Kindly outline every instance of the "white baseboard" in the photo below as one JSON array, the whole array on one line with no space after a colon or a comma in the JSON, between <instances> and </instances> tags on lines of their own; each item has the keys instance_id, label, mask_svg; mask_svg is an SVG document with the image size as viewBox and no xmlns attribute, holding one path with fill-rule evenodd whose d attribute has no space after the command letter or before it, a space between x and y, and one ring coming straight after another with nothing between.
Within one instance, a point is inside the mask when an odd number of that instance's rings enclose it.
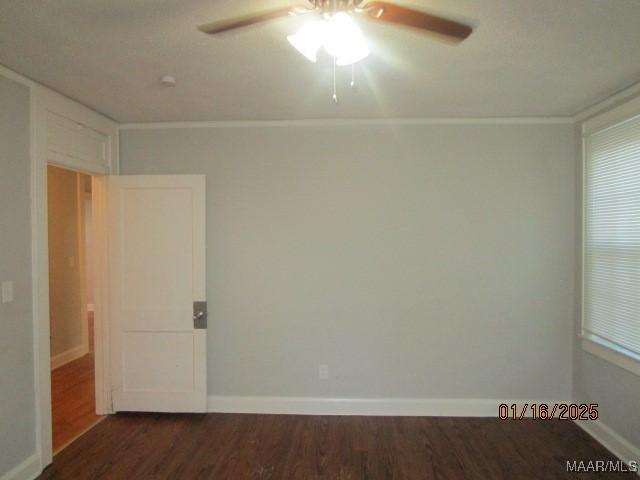
<instances>
[{"instance_id":1,"label":"white baseboard","mask_svg":"<svg viewBox=\"0 0 640 480\"><path fill-rule=\"evenodd\" d=\"M634 445L626 439L621 436L611 428L599 420L594 421L575 421L576 424L621 460L627 463L631 461L640 462L640 448ZM638 474L640 477L640 470Z\"/></svg>"},{"instance_id":2,"label":"white baseboard","mask_svg":"<svg viewBox=\"0 0 640 480\"><path fill-rule=\"evenodd\" d=\"M251 413L274 414L329 415L397 416L442 416L475 417L498 417L498 407L501 403L522 405L526 403L566 403L566 401L526 400L472 399L436 399L390 398L375 399L365 398L334 398L288 397L234 396L208 396L208 411L218 413Z\"/></svg>"},{"instance_id":3,"label":"white baseboard","mask_svg":"<svg viewBox=\"0 0 640 480\"><path fill-rule=\"evenodd\" d=\"M33 454L25 460L8 472L0 476L0 480L32 480L39 476L42 470L39 457L37 454Z\"/></svg>"},{"instance_id":4,"label":"white baseboard","mask_svg":"<svg viewBox=\"0 0 640 480\"><path fill-rule=\"evenodd\" d=\"M88 353L88 345L83 344L66 351L57 355L56 355L51 358L51 370L54 370L72 361L82 357Z\"/></svg>"}]
</instances>

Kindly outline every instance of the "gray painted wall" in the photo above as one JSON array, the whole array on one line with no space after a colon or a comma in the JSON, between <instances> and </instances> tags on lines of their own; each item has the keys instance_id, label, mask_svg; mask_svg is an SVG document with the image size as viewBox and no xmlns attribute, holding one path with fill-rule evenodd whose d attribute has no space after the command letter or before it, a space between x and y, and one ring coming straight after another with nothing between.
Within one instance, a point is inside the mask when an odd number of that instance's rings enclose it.
<instances>
[{"instance_id":1,"label":"gray painted wall","mask_svg":"<svg viewBox=\"0 0 640 480\"><path fill-rule=\"evenodd\" d=\"M209 128L121 131L121 165L123 174L207 174L207 276L210 311L209 364L209 393L219 395L537 399L567 399L571 398L575 271L575 152L571 124L504 125L466 125ZM318 380L318 364L329 364L330 380Z\"/></svg>"},{"instance_id":2,"label":"gray painted wall","mask_svg":"<svg viewBox=\"0 0 640 480\"><path fill-rule=\"evenodd\" d=\"M29 125L29 91L27 87L0 76L0 206L0 281L13 280L15 285L15 302L0 305L0 476L33 454L35 450L35 397L34 392L31 279L30 188Z\"/></svg>"}]
</instances>

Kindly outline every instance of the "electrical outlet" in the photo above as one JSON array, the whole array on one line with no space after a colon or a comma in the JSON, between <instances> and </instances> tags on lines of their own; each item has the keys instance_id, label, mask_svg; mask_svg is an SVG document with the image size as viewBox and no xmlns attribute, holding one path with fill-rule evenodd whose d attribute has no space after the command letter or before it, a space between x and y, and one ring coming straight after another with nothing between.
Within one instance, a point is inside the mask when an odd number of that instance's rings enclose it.
<instances>
[{"instance_id":1,"label":"electrical outlet","mask_svg":"<svg viewBox=\"0 0 640 480\"><path fill-rule=\"evenodd\" d=\"M1 289L2 303L11 303L14 299L14 286L13 281L3 281L1 284Z\"/></svg>"},{"instance_id":2,"label":"electrical outlet","mask_svg":"<svg viewBox=\"0 0 640 480\"><path fill-rule=\"evenodd\" d=\"M322 380L327 380L329 377L329 369L328 365L322 363L319 367L319 378Z\"/></svg>"}]
</instances>

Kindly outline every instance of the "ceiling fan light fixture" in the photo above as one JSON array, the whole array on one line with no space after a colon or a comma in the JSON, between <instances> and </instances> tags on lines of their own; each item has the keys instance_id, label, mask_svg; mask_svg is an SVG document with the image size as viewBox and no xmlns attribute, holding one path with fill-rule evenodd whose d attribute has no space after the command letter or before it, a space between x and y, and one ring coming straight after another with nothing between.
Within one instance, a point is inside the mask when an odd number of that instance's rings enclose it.
<instances>
[{"instance_id":1,"label":"ceiling fan light fixture","mask_svg":"<svg viewBox=\"0 0 640 480\"><path fill-rule=\"evenodd\" d=\"M287 36L287 39L292 46L313 63L316 63L318 50L323 46L328 53L335 58L337 66L344 66L353 64L367 57L370 53L367 43L362 32L350 16L344 12L339 12L332 15L327 20L313 20L308 22L295 34Z\"/></svg>"},{"instance_id":2,"label":"ceiling fan light fixture","mask_svg":"<svg viewBox=\"0 0 640 480\"><path fill-rule=\"evenodd\" d=\"M289 43L304 56L315 64L317 60L317 54L319 50L325 42L327 27L327 22L320 20L315 20L307 23L295 34L287 36Z\"/></svg>"},{"instance_id":3,"label":"ceiling fan light fixture","mask_svg":"<svg viewBox=\"0 0 640 480\"><path fill-rule=\"evenodd\" d=\"M333 82L334 90L333 99L337 104L336 81L336 71L338 66L352 65L352 74L351 87L355 86L355 71L354 64L366 58L371 53L366 39L351 15L381 23L437 34L448 38L457 43L467 38L474 31L471 26L428 13L395 4L393 0L311 0L305 5L294 7L281 7L231 19L201 25L197 28L206 34L213 35L241 28L257 25L287 16L308 15L312 18L294 34L287 36L289 43L310 61L316 63L319 50L323 47L333 59Z\"/></svg>"},{"instance_id":4,"label":"ceiling fan light fixture","mask_svg":"<svg viewBox=\"0 0 640 480\"><path fill-rule=\"evenodd\" d=\"M336 58L336 64L340 66L350 65L366 58L370 53L367 43L362 32L350 15L344 12L339 12L332 15L327 22L326 38L324 44L325 50L331 55Z\"/></svg>"}]
</instances>

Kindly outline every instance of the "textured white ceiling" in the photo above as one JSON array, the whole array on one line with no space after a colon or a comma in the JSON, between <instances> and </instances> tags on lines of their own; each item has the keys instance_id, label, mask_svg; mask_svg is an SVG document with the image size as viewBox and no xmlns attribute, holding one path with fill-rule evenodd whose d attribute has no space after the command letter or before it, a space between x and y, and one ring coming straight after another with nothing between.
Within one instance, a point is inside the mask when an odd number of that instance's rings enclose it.
<instances>
[{"instance_id":1,"label":"textured white ceiling","mask_svg":"<svg viewBox=\"0 0 640 480\"><path fill-rule=\"evenodd\" d=\"M468 40L456 47L404 30L361 22L374 52L357 70L358 92L349 92L350 68L338 70L340 105L331 103L331 66L327 56L314 66L290 47L284 36L295 30L300 19L288 18L214 39L195 30L198 24L289 3L281 0L234 1L230 0L0 0L0 63L122 122L391 117L456 117L569 115L640 79L640 0L441 0L405 1L401 3L469 22L477 28ZM178 85L173 88L161 87L158 79L165 74L175 75Z\"/></svg>"}]
</instances>

